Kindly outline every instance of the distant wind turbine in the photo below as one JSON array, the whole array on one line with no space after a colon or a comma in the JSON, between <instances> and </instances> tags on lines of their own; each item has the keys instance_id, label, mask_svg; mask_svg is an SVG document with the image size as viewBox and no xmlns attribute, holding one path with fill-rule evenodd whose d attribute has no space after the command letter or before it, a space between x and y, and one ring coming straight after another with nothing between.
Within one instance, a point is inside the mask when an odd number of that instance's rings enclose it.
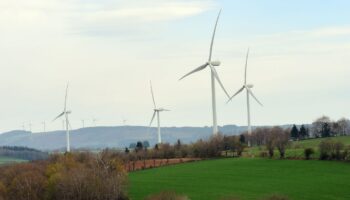
<instances>
[{"instance_id":1,"label":"distant wind turbine","mask_svg":"<svg viewBox=\"0 0 350 200\"><path fill-rule=\"evenodd\" d=\"M29 131L32 132L32 123L30 121L28 125L29 125Z\"/></svg>"},{"instance_id":2,"label":"distant wind turbine","mask_svg":"<svg viewBox=\"0 0 350 200\"><path fill-rule=\"evenodd\" d=\"M69 123L68 115L71 114L71 111L67 110L67 104L68 88L68 84L67 84L65 97L64 106L63 112L58 115L53 121L54 121L63 116L65 117L66 133L66 152L70 152L70 138L69 133L70 135L69 131L70 121Z\"/></svg>"},{"instance_id":3,"label":"distant wind turbine","mask_svg":"<svg viewBox=\"0 0 350 200\"><path fill-rule=\"evenodd\" d=\"M83 119L81 120L82 124L82 128L85 128L85 120Z\"/></svg>"},{"instance_id":4,"label":"distant wind turbine","mask_svg":"<svg viewBox=\"0 0 350 200\"><path fill-rule=\"evenodd\" d=\"M180 80L194 73L202 70L208 67L209 66L211 73L211 80L212 98L212 102L213 122L213 133L214 135L218 133L217 120L216 103L215 84L215 78L229 99L231 95L229 95L221 81L215 68L215 66L218 66L222 63L219 61L212 61L212 53L215 35L218 22L221 13L221 9L217 17L212 37L210 48L208 61L202 65L190 72L183 76Z\"/></svg>"},{"instance_id":5,"label":"distant wind turbine","mask_svg":"<svg viewBox=\"0 0 350 200\"><path fill-rule=\"evenodd\" d=\"M246 90L247 105L247 109L248 127L248 135L251 135L252 132L250 114L250 102L249 97L252 96L257 102L259 104L262 106L263 106L262 104L253 93L251 89L253 88L253 84L247 84L247 65L249 53L249 47L246 55L245 72L244 79L244 83L242 87L227 101L230 102L233 98L244 90ZM250 141L248 141L248 145L250 146Z\"/></svg>"},{"instance_id":6,"label":"distant wind turbine","mask_svg":"<svg viewBox=\"0 0 350 200\"><path fill-rule=\"evenodd\" d=\"M154 107L153 111L154 110L149 126L151 126L154 119L156 115L157 115L158 133L158 144L161 144L162 142L161 136L160 123L160 115L159 113L163 111L170 111L170 110L162 108L157 108L155 101L152 85L152 82L150 82L150 86L152 98L154 106Z\"/></svg>"},{"instance_id":7,"label":"distant wind turbine","mask_svg":"<svg viewBox=\"0 0 350 200\"><path fill-rule=\"evenodd\" d=\"M46 122L44 121L42 122L43 126L43 132L46 133Z\"/></svg>"},{"instance_id":8,"label":"distant wind turbine","mask_svg":"<svg viewBox=\"0 0 350 200\"><path fill-rule=\"evenodd\" d=\"M94 126L96 127L96 122L99 121L95 118L93 118L92 121Z\"/></svg>"}]
</instances>

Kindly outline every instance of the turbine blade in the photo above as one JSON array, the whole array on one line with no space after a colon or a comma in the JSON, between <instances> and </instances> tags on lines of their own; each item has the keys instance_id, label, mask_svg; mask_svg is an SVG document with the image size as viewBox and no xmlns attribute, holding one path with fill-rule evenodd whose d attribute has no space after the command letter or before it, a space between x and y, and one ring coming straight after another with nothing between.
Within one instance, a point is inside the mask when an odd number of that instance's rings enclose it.
<instances>
[{"instance_id":1,"label":"turbine blade","mask_svg":"<svg viewBox=\"0 0 350 200\"><path fill-rule=\"evenodd\" d=\"M67 103L68 91L69 83L67 83L66 89L65 100L64 107L64 111L66 111Z\"/></svg>"},{"instance_id":2,"label":"turbine blade","mask_svg":"<svg viewBox=\"0 0 350 200\"><path fill-rule=\"evenodd\" d=\"M227 96L229 100L230 98L230 96L226 90L219 77L216 70L213 66L210 65L211 71L215 78L218 82L225 93Z\"/></svg>"},{"instance_id":3,"label":"turbine blade","mask_svg":"<svg viewBox=\"0 0 350 200\"><path fill-rule=\"evenodd\" d=\"M167 109L163 109L160 111L172 111L168 109Z\"/></svg>"},{"instance_id":4,"label":"turbine blade","mask_svg":"<svg viewBox=\"0 0 350 200\"><path fill-rule=\"evenodd\" d=\"M179 79L180 80L181 80L186 77L194 73L202 70L208 66L208 63L206 63L202 65L188 73Z\"/></svg>"},{"instance_id":5,"label":"turbine blade","mask_svg":"<svg viewBox=\"0 0 350 200\"><path fill-rule=\"evenodd\" d=\"M149 126L151 126L156 114L156 111L154 111L153 115L150 122Z\"/></svg>"},{"instance_id":6,"label":"turbine blade","mask_svg":"<svg viewBox=\"0 0 350 200\"><path fill-rule=\"evenodd\" d=\"M156 107L156 105L154 95L152 86L152 82L150 80L150 86L152 98L154 106L155 109Z\"/></svg>"},{"instance_id":7,"label":"turbine blade","mask_svg":"<svg viewBox=\"0 0 350 200\"><path fill-rule=\"evenodd\" d=\"M246 85L247 81L247 65L249 53L249 48L248 48L246 56L245 70L245 76L244 81L244 85Z\"/></svg>"},{"instance_id":8,"label":"turbine blade","mask_svg":"<svg viewBox=\"0 0 350 200\"><path fill-rule=\"evenodd\" d=\"M211 61L212 56L212 52L213 48L214 40L216 32L216 30L219 19L221 12L221 8L220 10L217 17L213 33L210 47L209 57L209 61Z\"/></svg>"},{"instance_id":9,"label":"turbine blade","mask_svg":"<svg viewBox=\"0 0 350 200\"><path fill-rule=\"evenodd\" d=\"M67 118L68 125L70 130L72 130L72 127L69 120Z\"/></svg>"},{"instance_id":10,"label":"turbine blade","mask_svg":"<svg viewBox=\"0 0 350 200\"><path fill-rule=\"evenodd\" d=\"M264 105L256 98L256 97L253 93L248 87L247 89L248 91L251 96L262 106Z\"/></svg>"},{"instance_id":11,"label":"turbine blade","mask_svg":"<svg viewBox=\"0 0 350 200\"><path fill-rule=\"evenodd\" d=\"M57 116L57 117L52 120L53 121L54 121L61 117L66 113L64 112L62 112L62 113Z\"/></svg>"},{"instance_id":12,"label":"turbine blade","mask_svg":"<svg viewBox=\"0 0 350 200\"><path fill-rule=\"evenodd\" d=\"M242 88L241 88L231 97L230 98L227 102L228 103L237 95L243 91L245 87L244 85Z\"/></svg>"}]
</instances>

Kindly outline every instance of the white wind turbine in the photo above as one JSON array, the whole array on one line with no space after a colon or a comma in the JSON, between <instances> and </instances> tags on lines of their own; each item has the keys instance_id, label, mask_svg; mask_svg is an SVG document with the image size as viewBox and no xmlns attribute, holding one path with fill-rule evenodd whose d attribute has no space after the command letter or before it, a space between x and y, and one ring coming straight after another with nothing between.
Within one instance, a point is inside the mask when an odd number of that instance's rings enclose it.
<instances>
[{"instance_id":1,"label":"white wind turbine","mask_svg":"<svg viewBox=\"0 0 350 200\"><path fill-rule=\"evenodd\" d=\"M245 72L244 79L244 83L242 87L230 98L228 102L232 100L233 98L244 90L246 90L247 106L247 111L248 129L248 135L251 135L252 130L251 126L250 111L250 102L249 97L252 96L257 102L259 104L262 106L263 106L262 104L253 93L251 89L253 88L253 84L247 84L247 65L249 53L249 47L246 55ZM248 146L250 146L250 141L248 141Z\"/></svg>"},{"instance_id":2,"label":"white wind turbine","mask_svg":"<svg viewBox=\"0 0 350 200\"><path fill-rule=\"evenodd\" d=\"M154 111L149 126L151 126L154 119L157 114L158 133L158 144L161 144L162 142L161 136L160 123L160 115L159 113L163 111L170 111L170 110L162 108L157 108L155 101L152 85L151 81L150 83L151 93L154 106Z\"/></svg>"},{"instance_id":3,"label":"white wind turbine","mask_svg":"<svg viewBox=\"0 0 350 200\"><path fill-rule=\"evenodd\" d=\"M215 35L218 22L221 13L221 9L217 17L212 37L209 54L209 58L207 62L180 78L180 80L181 80L189 75L202 70L209 66L211 73L211 80L212 98L212 102L213 122L213 133L214 135L218 133L217 121L216 104L215 84L215 78L229 99L230 97L230 96L224 87L221 81L215 68L215 66L218 66L222 63L219 61L212 61L212 53Z\"/></svg>"},{"instance_id":4,"label":"white wind turbine","mask_svg":"<svg viewBox=\"0 0 350 200\"><path fill-rule=\"evenodd\" d=\"M63 116L65 117L66 124L65 122L66 128L66 151L69 152L70 152L70 142L69 129L70 123L68 117L69 114L71 114L71 111L67 110L67 102L68 88L68 84L67 84L65 97L64 106L63 112L56 117L53 121L54 121Z\"/></svg>"}]
</instances>

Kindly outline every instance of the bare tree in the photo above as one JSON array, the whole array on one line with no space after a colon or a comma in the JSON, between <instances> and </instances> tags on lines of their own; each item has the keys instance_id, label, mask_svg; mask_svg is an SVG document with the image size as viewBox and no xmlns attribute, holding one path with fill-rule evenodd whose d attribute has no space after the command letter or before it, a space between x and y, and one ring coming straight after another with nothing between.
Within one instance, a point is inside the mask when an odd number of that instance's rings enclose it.
<instances>
[{"instance_id":1,"label":"bare tree","mask_svg":"<svg viewBox=\"0 0 350 200\"><path fill-rule=\"evenodd\" d=\"M337 123L339 126L339 132L337 132L341 135L350 135L350 120L346 118L342 118L338 120Z\"/></svg>"}]
</instances>

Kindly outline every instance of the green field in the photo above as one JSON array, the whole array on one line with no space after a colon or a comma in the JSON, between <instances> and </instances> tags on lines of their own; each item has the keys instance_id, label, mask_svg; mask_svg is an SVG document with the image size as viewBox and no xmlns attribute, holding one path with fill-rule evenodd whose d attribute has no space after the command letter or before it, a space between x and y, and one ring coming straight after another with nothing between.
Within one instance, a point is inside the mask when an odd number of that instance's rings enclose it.
<instances>
[{"instance_id":1,"label":"green field","mask_svg":"<svg viewBox=\"0 0 350 200\"><path fill-rule=\"evenodd\" d=\"M350 136L338 136L338 137L320 138L304 140L292 142L292 147L299 148L308 148L306 147L318 148L318 146L322 140L325 140L330 139L335 141L339 141L343 143L345 145L350 145Z\"/></svg>"},{"instance_id":2,"label":"green field","mask_svg":"<svg viewBox=\"0 0 350 200\"><path fill-rule=\"evenodd\" d=\"M8 164L12 163L25 162L26 160L19 159L15 158L5 157L0 157L0 165Z\"/></svg>"},{"instance_id":3,"label":"green field","mask_svg":"<svg viewBox=\"0 0 350 200\"><path fill-rule=\"evenodd\" d=\"M129 174L130 187L129 194L133 200L141 200L146 196L166 190L171 191L175 191L181 194L185 194L192 200L215 200L227 196L235 196L243 199L259 199L264 196L272 194L283 194L294 200L323 199L335 200L350 199L350 163L326 161L282 160L268 159L230 158L232 159L225 159L202 161L159 168L135 172Z\"/></svg>"},{"instance_id":4,"label":"green field","mask_svg":"<svg viewBox=\"0 0 350 200\"><path fill-rule=\"evenodd\" d=\"M342 142L345 146L350 146L350 136L338 136L336 137L320 138L310 139L298 141L294 141L290 143L286 150L286 158L304 158L304 149L307 148L312 148L316 151L315 152L311 157L313 159L318 159L319 157L319 153L318 148L321 141L326 140L331 140L338 141ZM262 151L268 152L264 145L259 147L247 148L243 154L243 156L248 157L250 157L249 154L254 154L255 157L259 157ZM277 149L275 149L274 159L275 158L279 158L279 153Z\"/></svg>"}]
</instances>

